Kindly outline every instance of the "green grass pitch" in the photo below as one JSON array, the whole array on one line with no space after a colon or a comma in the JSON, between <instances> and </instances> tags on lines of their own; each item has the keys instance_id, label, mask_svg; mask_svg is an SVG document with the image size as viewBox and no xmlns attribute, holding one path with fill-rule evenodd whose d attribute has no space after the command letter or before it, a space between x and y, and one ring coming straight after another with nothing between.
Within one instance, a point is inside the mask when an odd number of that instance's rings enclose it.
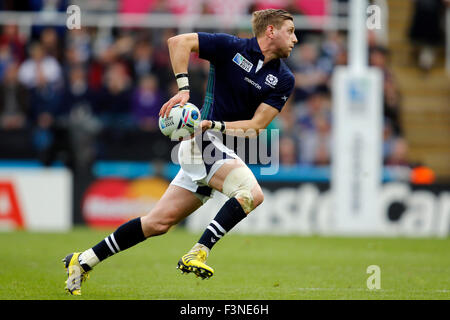
<instances>
[{"instance_id":1,"label":"green grass pitch","mask_svg":"<svg viewBox=\"0 0 450 320\"><path fill-rule=\"evenodd\" d=\"M450 299L450 239L396 239L243 235L232 233L217 243L207 262L215 269L215 274L210 280L201 280L192 274L182 275L176 268L177 261L198 239L201 234L190 233L179 227L162 236L150 239L110 258L99 265L90 273L90 279L82 286L82 297L69 296L64 290L65 273L61 260L68 253L87 249L109 234L113 230L94 230L86 228L77 228L68 233L0 232L0 300L26 300L105 299L170 300L174 299L193 300L279 300L334 299ZM381 271L381 289L368 290L366 281L370 275L365 272L370 265L378 265Z\"/></svg>"}]
</instances>

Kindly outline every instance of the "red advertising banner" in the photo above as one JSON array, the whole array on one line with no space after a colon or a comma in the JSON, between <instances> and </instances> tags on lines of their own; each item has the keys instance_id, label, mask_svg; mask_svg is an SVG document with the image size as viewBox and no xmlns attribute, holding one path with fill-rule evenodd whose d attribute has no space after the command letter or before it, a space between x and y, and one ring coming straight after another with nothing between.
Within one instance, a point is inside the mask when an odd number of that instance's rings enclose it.
<instances>
[{"instance_id":1,"label":"red advertising banner","mask_svg":"<svg viewBox=\"0 0 450 320\"><path fill-rule=\"evenodd\" d=\"M20 229L24 228L24 224L21 211L17 197L15 189L12 182L6 181L0 181L0 224L4 224L13 225L16 229Z\"/></svg>"},{"instance_id":2,"label":"red advertising banner","mask_svg":"<svg viewBox=\"0 0 450 320\"><path fill-rule=\"evenodd\" d=\"M89 186L85 193L82 205L82 212L84 220L89 226L96 227L117 227L123 223L133 218L144 215L150 210L163 195L168 186L168 182L160 178L145 178L133 180L129 180L122 178L105 178L97 180Z\"/></svg>"}]
</instances>

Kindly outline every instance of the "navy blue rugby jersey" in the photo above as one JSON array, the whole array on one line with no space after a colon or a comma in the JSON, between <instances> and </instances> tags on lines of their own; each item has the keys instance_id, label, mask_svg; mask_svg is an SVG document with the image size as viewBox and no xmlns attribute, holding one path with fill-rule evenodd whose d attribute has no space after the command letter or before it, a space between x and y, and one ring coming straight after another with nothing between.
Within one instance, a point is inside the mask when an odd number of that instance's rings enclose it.
<instances>
[{"instance_id":1,"label":"navy blue rugby jersey","mask_svg":"<svg viewBox=\"0 0 450 320\"><path fill-rule=\"evenodd\" d=\"M222 33L207 33L199 32L199 57L210 61L210 69L205 98L202 110L202 119L229 121L248 120L252 118L257 108L261 103L265 103L281 111L293 89L295 81L294 76L282 59L273 59L263 66L264 56L255 37L250 39L245 39Z\"/></svg>"}]
</instances>

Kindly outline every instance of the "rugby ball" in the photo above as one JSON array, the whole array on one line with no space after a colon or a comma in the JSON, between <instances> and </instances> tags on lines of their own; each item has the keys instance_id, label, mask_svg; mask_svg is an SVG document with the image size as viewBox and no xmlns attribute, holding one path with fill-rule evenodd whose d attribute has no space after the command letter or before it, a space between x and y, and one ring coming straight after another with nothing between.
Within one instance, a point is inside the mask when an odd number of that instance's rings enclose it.
<instances>
[{"instance_id":1,"label":"rugby ball","mask_svg":"<svg viewBox=\"0 0 450 320\"><path fill-rule=\"evenodd\" d=\"M201 115L199 110L193 103L187 103L182 106L179 104L175 105L171 110L168 117L160 116L159 119L159 127L161 132L166 136L174 140L178 140L185 137L189 136L194 133L195 129L199 126L201 119Z\"/></svg>"}]
</instances>

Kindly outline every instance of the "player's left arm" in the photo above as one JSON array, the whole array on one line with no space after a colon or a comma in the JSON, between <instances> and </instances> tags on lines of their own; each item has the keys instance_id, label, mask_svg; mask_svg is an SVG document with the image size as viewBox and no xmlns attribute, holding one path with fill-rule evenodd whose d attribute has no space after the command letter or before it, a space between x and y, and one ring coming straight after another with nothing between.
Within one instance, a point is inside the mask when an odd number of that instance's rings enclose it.
<instances>
[{"instance_id":1,"label":"player's left arm","mask_svg":"<svg viewBox=\"0 0 450 320\"><path fill-rule=\"evenodd\" d=\"M265 129L279 113L279 110L266 103L261 103L256 110L254 116L249 120L242 120L238 121L224 122L226 130L226 134L238 136L243 137L255 137L260 134L261 130ZM202 120L202 127L206 129L211 129L213 125L213 122L209 120ZM216 121L214 125L218 125Z\"/></svg>"}]
</instances>

